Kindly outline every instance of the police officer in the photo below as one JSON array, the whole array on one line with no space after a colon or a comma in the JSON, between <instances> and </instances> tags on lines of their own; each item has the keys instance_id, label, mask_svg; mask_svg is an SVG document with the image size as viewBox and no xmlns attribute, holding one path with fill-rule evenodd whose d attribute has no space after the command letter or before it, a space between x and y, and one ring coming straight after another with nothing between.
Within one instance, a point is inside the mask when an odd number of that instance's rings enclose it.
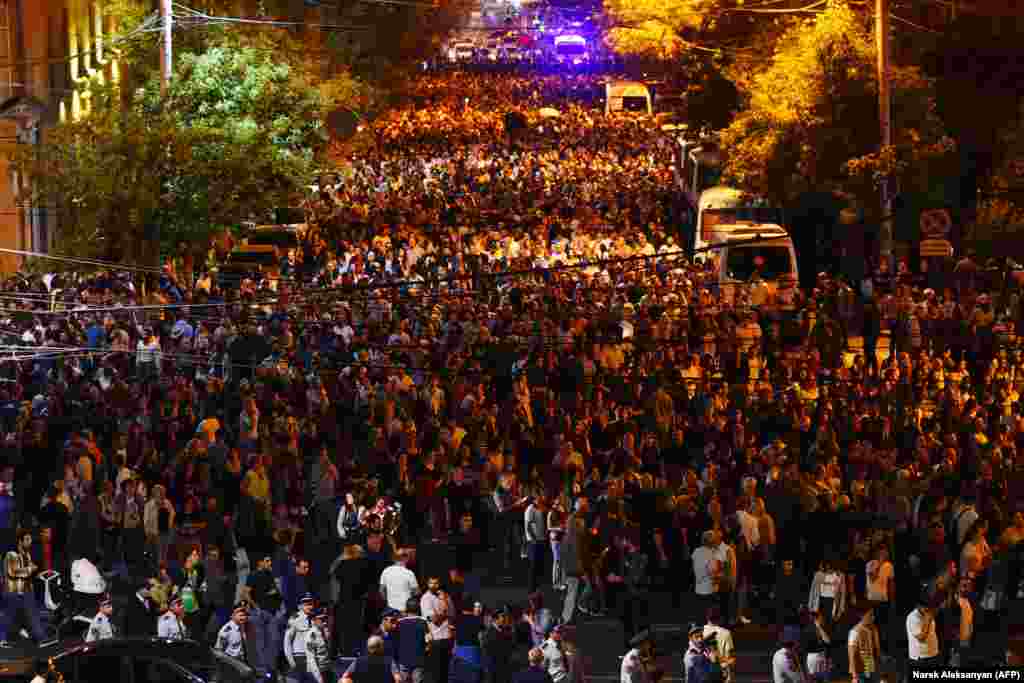
<instances>
[{"instance_id":1,"label":"police officer","mask_svg":"<svg viewBox=\"0 0 1024 683\"><path fill-rule=\"evenodd\" d=\"M184 603L182 598L177 597L172 600L168 609L159 619L157 633L158 637L171 640L185 640L188 636L187 629L183 621L184 613Z\"/></svg>"},{"instance_id":2,"label":"police officer","mask_svg":"<svg viewBox=\"0 0 1024 683\"><path fill-rule=\"evenodd\" d=\"M331 667L328 636L326 632L327 618L327 612L322 608L317 608L311 615L313 627L309 632L306 639L306 662L309 678L318 683L326 683L327 677L332 671Z\"/></svg>"},{"instance_id":3,"label":"police officer","mask_svg":"<svg viewBox=\"0 0 1024 683\"><path fill-rule=\"evenodd\" d=\"M231 618L219 631L216 640L215 649L237 660L248 663L247 654L246 624L248 619L248 611L246 606L240 603L234 607Z\"/></svg>"},{"instance_id":4,"label":"police officer","mask_svg":"<svg viewBox=\"0 0 1024 683\"><path fill-rule=\"evenodd\" d=\"M289 665L289 673L287 677L289 681L302 681L307 668L306 640L313 626L311 617L315 606L315 599L312 594L306 593L300 599L300 607L299 612L289 623L284 639L284 653Z\"/></svg>"},{"instance_id":5,"label":"police officer","mask_svg":"<svg viewBox=\"0 0 1024 683\"><path fill-rule=\"evenodd\" d=\"M112 600L109 595L105 595L99 602L99 611L91 622L85 640L87 642L92 642L107 639L114 638L115 634L111 618L113 611L113 605Z\"/></svg>"}]
</instances>

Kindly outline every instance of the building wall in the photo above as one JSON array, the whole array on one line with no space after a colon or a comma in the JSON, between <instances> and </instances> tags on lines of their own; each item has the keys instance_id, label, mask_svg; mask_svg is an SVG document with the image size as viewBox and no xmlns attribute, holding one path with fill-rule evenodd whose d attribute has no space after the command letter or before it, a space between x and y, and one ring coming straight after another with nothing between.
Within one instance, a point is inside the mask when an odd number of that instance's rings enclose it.
<instances>
[{"instance_id":1,"label":"building wall","mask_svg":"<svg viewBox=\"0 0 1024 683\"><path fill-rule=\"evenodd\" d=\"M88 108L88 100L72 92L77 81L99 73L106 79L115 78L119 71L114 55L101 38L117 28L106 10L111 0L0 0L0 103L30 102L29 106L16 107L20 113L14 117L0 109L0 247L25 251L47 252L52 247L58 219L57 213L44 207L21 206L18 201L20 179L13 174L8 161L10 150L46 139L47 130L63 118L79 115ZM0 274L10 273L19 267L23 258L0 253Z\"/></svg>"}]
</instances>

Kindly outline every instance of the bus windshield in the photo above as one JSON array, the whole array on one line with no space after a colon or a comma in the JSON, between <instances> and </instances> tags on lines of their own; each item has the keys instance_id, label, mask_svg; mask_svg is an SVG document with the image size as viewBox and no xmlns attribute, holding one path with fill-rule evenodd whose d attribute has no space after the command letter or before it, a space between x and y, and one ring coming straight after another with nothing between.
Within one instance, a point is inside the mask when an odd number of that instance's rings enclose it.
<instances>
[{"instance_id":1,"label":"bus windshield","mask_svg":"<svg viewBox=\"0 0 1024 683\"><path fill-rule=\"evenodd\" d=\"M729 247L725 267L726 276L730 279L744 281L750 280L760 263L759 271L762 279L769 280L777 279L792 272L790 252L786 246L750 246Z\"/></svg>"},{"instance_id":2,"label":"bus windshield","mask_svg":"<svg viewBox=\"0 0 1024 683\"><path fill-rule=\"evenodd\" d=\"M735 208L706 209L701 216L705 228L720 224L732 224L742 222L756 224L766 223L779 225L783 225L783 218L781 209L767 207L739 207Z\"/></svg>"}]
</instances>

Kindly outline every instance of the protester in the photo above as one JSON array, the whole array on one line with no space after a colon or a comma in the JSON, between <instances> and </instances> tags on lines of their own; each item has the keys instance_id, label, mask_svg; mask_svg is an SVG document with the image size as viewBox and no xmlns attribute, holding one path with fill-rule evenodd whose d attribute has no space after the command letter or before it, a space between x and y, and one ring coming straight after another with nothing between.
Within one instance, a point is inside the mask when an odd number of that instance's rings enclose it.
<instances>
[{"instance_id":1,"label":"protester","mask_svg":"<svg viewBox=\"0 0 1024 683\"><path fill-rule=\"evenodd\" d=\"M42 570L64 571L84 554L100 549L102 571L130 574L129 592L156 578L148 597L164 606L176 595L192 600L222 648L271 670L283 650L286 613L304 590L356 623L331 630L337 646L351 656L392 610L422 597L413 550L434 540L455 545L454 567L429 567L451 599L456 658L501 683L516 672L503 667L507 633L472 622L467 630L486 633L482 656L459 633L481 593L488 544L511 575L527 556L529 585L565 584L561 620L569 625L607 607L638 631L647 597L671 580L672 600L718 607L726 629L767 618L794 627L799 606L812 607L836 644L845 612L862 599L877 602L880 628L911 609L911 596L956 562L954 579L970 575L976 644L983 627L999 630L1021 587L1021 513L1024 365L1014 330L993 331L1000 315L1020 312L1020 296L979 276L926 290L880 263L863 264L864 281L847 283L827 273L810 289L755 287L727 302L718 289L715 259L684 254L684 203L673 186L673 139L636 115L606 116L594 106L602 82L592 74L524 75L451 71L414 79L410 101L377 117L332 159L337 178L306 201L308 221L280 279L258 272L232 286L215 249L195 273L76 264L48 277L22 273L1 284L0 332L23 342L0 366L7 471L0 478L0 530L31 529L33 546L13 548L26 595ZM3 624L36 612L36 601L6 596ZM250 593L252 618L223 633L229 607ZM504 114L522 111L529 125L509 137ZM930 649L914 637L908 655L915 660ZM948 600L960 583L949 580L938 603ZM539 117L546 105L559 109L557 120ZM241 632L255 639L243 656ZM208 558L216 545L222 569ZM554 567L546 573L548 540Z\"/></svg>"}]
</instances>

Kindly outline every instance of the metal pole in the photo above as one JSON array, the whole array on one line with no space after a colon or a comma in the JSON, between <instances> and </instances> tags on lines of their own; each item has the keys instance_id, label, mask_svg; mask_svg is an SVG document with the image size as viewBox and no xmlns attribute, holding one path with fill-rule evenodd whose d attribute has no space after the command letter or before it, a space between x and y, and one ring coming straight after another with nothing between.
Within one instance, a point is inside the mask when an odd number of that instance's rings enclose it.
<instances>
[{"instance_id":1,"label":"metal pole","mask_svg":"<svg viewBox=\"0 0 1024 683\"><path fill-rule=\"evenodd\" d=\"M166 97L172 73L172 25L173 21L172 10L172 0L161 0L162 34L161 67L161 92L162 96Z\"/></svg>"},{"instance_id":2,"label":"metal pole","mask_svg":"<svg viewBox=\"0 0 1024 683\"><path fill-rule=\"evenodd\" d=\"M892 146L891 96L889 72L890 50L889 0L876 0L875 6L876 12L875 30L876 28L877 70L881 142L882 147ZM883 221L880 227L880 257L891 261L893 246L892 193L891 181L887 178L883 181L882 196L882 207Z\"/></svg>"}]
</instances>

